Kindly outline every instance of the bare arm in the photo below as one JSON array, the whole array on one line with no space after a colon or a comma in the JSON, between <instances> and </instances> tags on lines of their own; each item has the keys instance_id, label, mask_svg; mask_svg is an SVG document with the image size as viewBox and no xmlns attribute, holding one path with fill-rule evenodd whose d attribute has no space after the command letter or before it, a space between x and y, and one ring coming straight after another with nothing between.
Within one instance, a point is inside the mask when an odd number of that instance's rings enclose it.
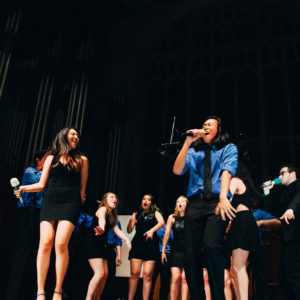
<instances>
[{"instance_id":1,"label":"bare arm","mask_svg":"<svg viewBox=\"0 0 300 300\"><path fill-rule=\"evenodd\" d=\"M83 166L82 164L81 173L81 188L80 190L82 203L84 203L86 199L86 194L85 196L87 182L88 178L88 174L89 164L87 157L83 156L82 155Z\"/></svg>"},{"instance_id":2,"label":"bare arm","mask_svg":"<svg viewBox=\"0 0 300 300\"><path fill-rule=\"evenodd\" d=\"M137 222L136 218L137 212L134 212L131 217L128 223L127 228L127 233L129 233L130 234L133 230L135 226L135 225Z\"/></svg>"},{"instance_id":3,"label":"bare arm","mask_svg":"<svg viewBox=\"0 0 300 300\"><path fill-rule=\"evenodd\" d=\"M273 228L277 228L281 226L281 221L277 219L272 219L268 220L261 220L257 221L258 228L260 226L264 226Z\"/></svg>"},{"instance_id":4,"label":"bare arm","mask_svg":"<svg viewBox=\"0 0 300 300\"><path fill-rule=\"evenodd\" d=\"M20 187L19 191L15 191L20 193L27 192L39 192L43 190L46 186L49 178L50 172L51 164L53 157L53 155L49 155L45 160L42 173L40 179L38 183L35 183L30 185L20 186Z\"/></svg>"},{"instance_id":5,"label":"bare arm","mask_svg":"<svg viewBox=\"0 0 300 300\"><path fill-rule=\"evenodd\" d=\"M130 251L131 249L131 243L127 237L120 229L117 224L116 226L115 224L114 231L118 237L122 239L124 241L125 241Z\"/></svg>"},{"instance_id":6,"label":"bare arm","mask_svg":"<svg viewBox=\"0 0 300 300\"><path fill-rule=\"evenodd\" d=\"M175 161L173 169L173 173L177 175L181 175L184 169L185 164L186 162L187 154L190 146L192 142L190 142L190 138L187 138L184 143Z\"/></svg>"},{"instance_id":7,"label":"bare arm","mask_svg":"<svg viewBox=\"0 0 300 300\"><path fill-rule=\"evenodd\" d=\"M151 229L144 233L144 236L146 236L146 240L150 238L151 240L153 237L154 232L155 232L164 226L165 223L163 217L160 212L156 211L155 213L155 217L158 223L153 227Z\"/></svg>"},{"instance_id":8,"label":"bare arm","mask_svg":"<svg viewBox=\"0 0 300 300\"><path fill-rule=\"evenodd\" d=\"M116 246L116 266L120 266L122 263L122 250L121 246Z\"/></svg>"},{"instance_id":9,"label":"bare arm","mask_svg":"<svg viewBox=\"0 0 300 300\"><path fill-rule=\"evenodd\" d=\"M226 170L225 169L222 173L221 180L221 185L219 197L219 202L216 208L216 209L215 213L221 215L222 220L226 221L225 214L231 221L235 216L234 212L235 214L236 210L231 206L229 199L228 201L228 193L232 176L230 172Z\"/></svg>"},{"instance_id":10,"label":"bare arm","mask_svg":"<svg viewBox=\"0 0 300 300\"><path fill-rule=\"evenodd\" d=\"M104 233L105 232L106 218L105 219L107 210L106 208L102 206L97 210L95 214L98 218L98 226L95 227L95 233L96 235L100 235Z\"/></svg>"},{"instance_id":11,"label":"bare arm","mask_svg":"<svg viewBox=\"0 0 300 300\"><path fill-rule=\"evenodd\" d=\"M168 218L166 227L163 239L162 248L161 260L163 264L167 261L167 259L165 253L166 246L170 237L171 229L174 223L175 219L172 214Z\"/></svg>"}]
</instances>

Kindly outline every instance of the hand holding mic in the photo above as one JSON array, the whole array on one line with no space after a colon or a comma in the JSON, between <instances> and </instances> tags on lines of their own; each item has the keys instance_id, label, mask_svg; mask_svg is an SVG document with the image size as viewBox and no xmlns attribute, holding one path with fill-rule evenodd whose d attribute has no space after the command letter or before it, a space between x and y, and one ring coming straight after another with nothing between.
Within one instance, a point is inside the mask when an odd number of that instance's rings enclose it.
<instances>
[{"instance_id":1,"label":"hand holding mic","mask_svg":"<svg viewBox=\"0 0 300 300\"><path fill-rule=\"evenodd\" d=\"M268 181L262 184L260 187L261 188L269 187L273 185L277 185L282 183L282 180L280 178L276 178L271 181Z\"/></svg>"},{"instance_id":2,"label":"hand holding mic","mask_svg":"<svg viewBox=\"0 0 300 300\"><path fill-rule=\"evenodd\" d=\"M195 133L193 131L189 130L183 133L182 134L183 137L193 137L198 136L199 138L204 137L204 136L210 134L206 132L205 133L204 129L198 129L194 130L196 131L196 136Z\"/></svg>"},{"instance_id":3,"label":"hand holding mic","mask_svg":"<svg viewBox=\"0 0 300 300\"><path fill-rule=\"evenodd\" d=\"M20 190L20 183L18 179L16 178L11 178L10 181L11 186L15 189L13 190ZM20 196L18 198L23 206L24 206L24 201L22 196L20 193Z\"/></svg>"},{"instance_id":4,"label":"hand holding mic","mask_svg":"<svg viewBox=\"0 0 300 300\"><path fill-rule=\"evenodd\" d=\"M272 189L274 185L277 185L282 183L282 180L279 178L275 178L275 179L268 181L267 181L260 186L260 188L262 188L264 192L264 195L268 195L270 193L270 189Z\"/></svg>"}]
</instances>

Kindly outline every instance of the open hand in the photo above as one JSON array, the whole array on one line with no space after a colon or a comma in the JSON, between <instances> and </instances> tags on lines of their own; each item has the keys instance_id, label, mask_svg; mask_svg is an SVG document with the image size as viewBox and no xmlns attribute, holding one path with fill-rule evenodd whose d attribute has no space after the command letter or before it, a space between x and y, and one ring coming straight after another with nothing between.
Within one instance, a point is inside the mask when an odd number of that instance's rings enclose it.
<instances>
[{"instance_id":1,"label":"open hand","mask_svg":"<svg viewBox=\"0 0 300 300\"><path fill-rule=\"evenodd\" d=\"M295 219L295 217L293 209L289 209L287 210L286 210L284 214L280 217L281 220L284 219L287 225L288 223L289 225L289 220Z\"/></svg>"},{"instance_id":2,"label":"open hand","mask_svg":"<svg viewBox=\"0 0 300 300\"><path fill-rule=\"evenodd\" d=\"M232 206L230 202L226 196L220 196L220 199L215 211L215 214L220 214L223 221L225 221L227 216L229 220L233 220L233 218L235 218L236 209Z\"/></svg>"},{"instance_id":3,"label":"open hand","mask_svg":"<svg viewBox=\"0 0 300 300\"><path fill-rule=\"evenodd\" d=\"M161 256L161 260L162 264L168 263L167 262L167 257L165 253L166 252L162 252Z\"/></svg>"},{"instance_id":4,"label":"open hand","mask_svg":"<svg viewBox=\"0 0 300 300\"><path fill-rule=\"evenodd\" d=\"M100 235L104 234L105 230L101 227L99 226L95 226L97 227L94 227L95 234L96 236L100 236Z\"/></svg>"},{"instance_id":5,"label":"open hand","mask_svg":"<svg viewBox=\"0 0 300 300\"><path fill-rule=\"evenodd\" d=\"M151 230L147 231L145 234L144 232L144 236L146 236L146 240L151 239L152 241L153 237L153 232L154 231Z\"/></svg>"}]
</instances>

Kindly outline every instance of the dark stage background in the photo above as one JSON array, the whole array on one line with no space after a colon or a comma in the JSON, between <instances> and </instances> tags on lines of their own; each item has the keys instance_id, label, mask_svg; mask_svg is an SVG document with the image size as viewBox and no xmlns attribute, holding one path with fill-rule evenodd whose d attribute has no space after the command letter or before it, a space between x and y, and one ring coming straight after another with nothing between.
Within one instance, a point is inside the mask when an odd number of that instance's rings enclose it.
<instances>
[{"instance_id":1,"label":"dark stage background","mask_svg":"<svg viewBox=\"0 0 300 300\"><path fill-rule=\"evenodd\" d=\"M172 211L177 197L186 191L186 178L172 175L174 151L168 156L162 156L159 151L161 143L168 142L174 115L179 131L201 127L205 116L215 114L221 117L248 164L257 185L267 179L277 177L279 163L290 160L299 165L300 137L299 115L300 99L300 2L295 0L225 0L169 1L165 0L51 1L30 2L11 0L0 3L0 158L1 186L0 203L1 241L8 240L7 254L12 246L16 202L9 187L9 177L20 177L35 151L48 146L59 129L67 125L75 125L81 133L81 149L90 159L90 171L87 194L89 203L93 204L106 191L116 192L120 199L119 213L130 214L138 207L143 193L152 193L166 216Z\"/></svg>"}]
</instances>

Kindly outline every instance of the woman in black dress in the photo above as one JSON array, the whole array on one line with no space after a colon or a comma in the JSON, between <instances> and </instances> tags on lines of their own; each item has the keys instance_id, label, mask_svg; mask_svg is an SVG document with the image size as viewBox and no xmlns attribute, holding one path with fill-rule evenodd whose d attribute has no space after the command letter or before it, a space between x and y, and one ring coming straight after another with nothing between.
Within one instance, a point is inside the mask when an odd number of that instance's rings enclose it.
<instances>
[{"instance_id":1,"label":"woman in black dress","mask_svg":"<svg viewBox=\"0 0 300 300\"><path fill-rule=\"evenodd\" d=\"M248 300L248 290L249 280L246 268L249 255L250 252L257 250L259 245L258 226L252 214L251 210L253 206L253 202L256 192L249 173L246 167L240 161L239 163L236 175L231 181L230 186L230 190L233 196L231 200L232 206L237 210L236 217L231 222L231 227L228 236L228 244L227 242L228 249L231 254L231 268L233 275L235 292L238 300Z\"/></svg>"},{"instance_id":2,"label":"woman in black dress","mask_svg":"<svg viewBox=\"0 0 300 300\"><path fill-rule=\"evenodd\" d=\"M131 243L124 233L119 228L117 224L117 206L119 201L117 197L114 193L106 193L103 197L93 219L92 226L87 233L87 237L85 241L85 245L89 263L94 272L94 274L89 284L87 294L85 299L90 300L94 299L99 300L103 291L108 273L107 258L107 245L108 231L113 228L117 236L126 242L128 248L131 249ZM95 293L97 297L93 298Z\"/></svg>"},{"instance_id":3,"label":"woman in black dress","mask_svg":"<svg viewBox=\"0 0 300 300\"><path fill-rule=\"evenodd\" d=\"M135 226L136 228L136 232L132 242L132 249L129 254L131 274L129 281L129 287L128 300L133 300L136 290L142 266L144 263L143 274L143 300L148 300L150 294L152 281L152 277L155 265L155 262L159 254L158 238L155 232L164 226L164 220L162 215L157 207L153 202L154 200L152 195L146 193L142 200L140 212L134 212L129 221L126 232L131 233Z\"/></svg>"},{"instance_id":4,"label":"woman in black dress","mask_svg":"<svg viewBox=\"0 0 300 300\"><path fill-rule=\"evenodd\" d=\"M45 299L46 295L45 290L45 283L50 262L50 256L53 245L55 243L56 263L55 261L56 275L56 282L55 289L53 293L53 300L62 299L62 288L63 282L68 266L69 256L68 247L69 241L79 216L82 204L85 199L85 193L88 176L88 159L79 152L78 147L79 139L77 131L73 128L68 127L61 130L54 139L51 149L47 153L41 177L39 182L35 184L20 187L15 193L17 197L24 192L38 192L44 190L50 177L50 183L41 207L40 222L40 240L37 258L37 281L38 288L37 295L37 299Z\"/></svg>"},{"instance_id":5,"label":"woman in black dress","mask_svg":"<svg viewBox=\"0 0 300 300\"><path fill-rule=\"evenodd\" d=\"M185 196L181 196L176 200L176 204L174 214L170 215L167 222L165 233L163 241L161 259L163 264L167 261L167 257L165 253L165 249L168 241L170 237L171 228L173 232L173 239L171 243L171 262L170 260L171 274L170 299L173 300L177 300L178 295L181 284L181 300L187 300L189 296L189 291L184 271L185 263L184 238L184 217L188 200Z\"/></svg>"}]
</instances>

